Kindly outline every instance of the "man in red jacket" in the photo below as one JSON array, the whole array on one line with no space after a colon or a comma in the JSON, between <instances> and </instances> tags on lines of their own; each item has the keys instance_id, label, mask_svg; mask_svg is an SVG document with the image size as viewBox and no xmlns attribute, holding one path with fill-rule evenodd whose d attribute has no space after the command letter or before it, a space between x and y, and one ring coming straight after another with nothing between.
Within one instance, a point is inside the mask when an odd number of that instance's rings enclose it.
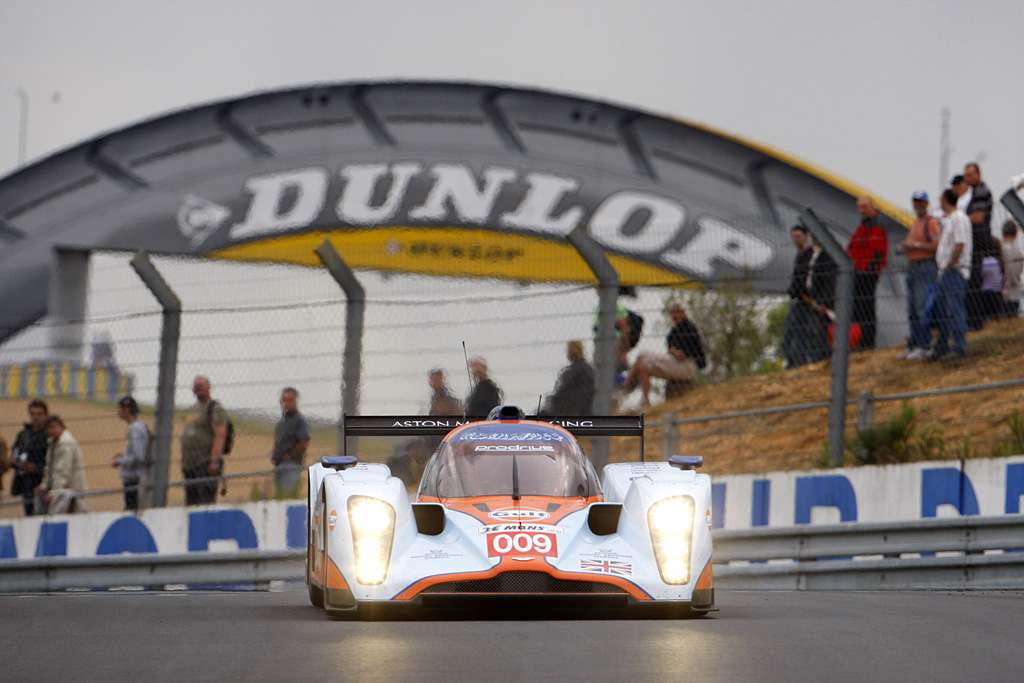
<instances>
[{"instance_id":1,"label":"man in red jacket","mask_svg":"<svg viewBox=\"0 0 1024 683\"><path fill-rule=\"evenodd\" d=\"M854 267L854 281L852 322L860 324L862 333L856 350L871 349L875 348L876 322L875 293L880 273L887 263L888 245L886 231L878 222L879 213L875 208L870 197L860 197L857 201L857 209L862 221L850 240L847 250L853 261Z\"/></svg>"}]
</instances>

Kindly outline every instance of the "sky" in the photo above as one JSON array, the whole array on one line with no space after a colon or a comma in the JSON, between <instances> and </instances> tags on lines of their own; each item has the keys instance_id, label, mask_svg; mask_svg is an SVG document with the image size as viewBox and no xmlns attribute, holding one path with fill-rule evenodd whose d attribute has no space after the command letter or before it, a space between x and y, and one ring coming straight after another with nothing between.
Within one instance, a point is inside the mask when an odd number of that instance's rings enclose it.
<instances>
[{"instance_id":1,"label":"sky","mask_svg":"<svg viewBox=\"0 0 1024 683\"><path fill-rule=\"evenodd\" d=\"M208 102L310 83L397 79L463 80L535 87L597 98L704 124L772 146L838 175L901 207L915 189L939 190L942 109L950 108L950 175L968 161L979 160L986 180L997 197L1010 185L1010 177L1024 172L1023 98L1018 70L1024 63L1024 4L1016 0L959 1L933 0L738 1L554 0L497 3L466 0L376 2L343 0L177 0L173 3L133 0L0 0L0 177L17 170L22 139L28 163L122 126Z\"/></svg>"}]
</instances>

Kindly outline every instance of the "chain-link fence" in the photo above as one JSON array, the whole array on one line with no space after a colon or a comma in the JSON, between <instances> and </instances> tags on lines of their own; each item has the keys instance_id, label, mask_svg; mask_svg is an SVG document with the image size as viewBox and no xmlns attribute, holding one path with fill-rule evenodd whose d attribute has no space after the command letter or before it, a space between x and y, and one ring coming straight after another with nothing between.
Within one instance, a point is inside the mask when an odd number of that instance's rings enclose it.
<instances>
[{"instance_id":1,"label":"chain-link fence","mask_svg":"<svg viewBox=\"0 0 1024 683\"><path fill-rule=\"evenodd\" d=\"M240 437L227 463L227 500L238 502L273 496L270 458L281 387L292 386L300 391L300 408L314 428L307 460L336 451L346 333L344 294L325 268L152 257L156 267L183 303L174 403L180 414L193 404L192 377L210 377L213 396L229 410ZM671 386L655 378L647 424L657 423L668 413L688 419L774 407L818 405L814 408L676 425L680 451L704 453L711 472L757 472L823 464L831 370L828 361L786 370L781 345L788 298L780 294L789 278L788 261L795 252L788 233L798 211L769 224L738 226L758 233L760 243L783 267L743 268L743 259L768 264L765 254L734 255L725 269L709 254L694 254L693 260L716 266L701 287L678 279L635 287L619 300L646 320L638 345L628 353L631 364L642 351L663 352L672 321L666 313L670 301L681 301L703 337L709 363L691 385ZM564 256L534 257L530 281L420 275L377 269L357 272L366 295L358 405L343 409L364 414L424 414L429 406L428 370L442 368L453 394L464 398L471 387L466 358L481 355L507 401L534 412L566 363L566 342L581 339L593 360L598 297L591 282L564 283ZM123 448L126 425L116 417L115 394L129 388L143 407L143 419L151 424L156 397L161 334L161 310L129 264L130 253L96 253L91 260L87 318L80 322L83 345L77 365L92 370L99 365L120 379L104 393L63 390L96 379L62 380L72 369L35 370L54 381L28 382L31 365L49 360L55 323L44 321L0 345L0 368L19 368L18 380L4 374L0 433L10 444L25 418L26 397L41 396L50 402L51 413L61 414L85 451L90 491L109 491L86 499L91 509L119 509L122 501L118 472L109 459ZM996 317L968 335L969 359L951 364L898 360L906 336L905 264L890 245L890 260L876 291L880 349L852 355L848 371L848 398L869 390L879 397L984 384L1017 377L1024 350L1024 328L1018 319ZM993 453L1008 449L1019 386L1004 386L981 393L908 398L915 413L903 457L947 457ZM181 504L179 438L183 416L177 415L172 436L170 505ZM488 257L486 253L431 251L428 243L421 255L448 263ZM640 393L621 386L615 395L619 411L640 411ZM11 496L8 473L0 503L0 515L20 515L20 502ZM870 424L888 424L901 408L899 402L880 403ZM649 457L662 457L658 426L647 439ZM850 442L850 457L865 462L865 444ZM851 435L859 417L853 405L846 422ZM999 206L991 224L997 230L1007 217ZM490 258L516 258L515 254L495 252Z\"/></svg>"}]
</instances>

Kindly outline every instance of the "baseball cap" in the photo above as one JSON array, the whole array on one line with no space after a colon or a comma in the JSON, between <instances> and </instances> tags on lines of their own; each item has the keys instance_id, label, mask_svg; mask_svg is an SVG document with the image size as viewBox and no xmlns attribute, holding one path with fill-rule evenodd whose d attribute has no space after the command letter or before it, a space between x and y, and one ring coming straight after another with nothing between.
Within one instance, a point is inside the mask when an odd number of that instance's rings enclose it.
<instances>
[{"instance_id":1,"label":"baseball cap","mask_svg":"<svg viewBox=\"0 0 1024 683\"><path fill-rule=\"evenodd\" d=\"M927 192L919 190L912 193L912 200L917 201L923 201L927 202L929 200Z\"/></svg>"},{"instance_id":2,"label":"baseball cap","mask_svg":"<svg viewBox=\"0 0 1024 683\"><path fill-rule=\"evenodd\" d=\"M970 214L976 211L988 211L988 206L987 202L978 200L980 201L973 201L968 205L966 213Z\"/></svg>"},{"instance_id":3,"label":"baseball cap","mask_svg":"<svg viewBox=\"0 0 1024 683\"><path fill-rule=\"evenodd\" d=\"M955 185L959 183L964 182L964 176L958 174L953 177L950 184Z\"/></svg>"},{"instance_id":4,"label":"baseball cap","mask_svg":"<svg viewBox=\"0 0 1024 683\"><path fill-rule=\"evenodd\" d=\"M129 396L125 396L118 400L118 406L126 406L131 414L138 414L140 411L137 403L133 397Z\"/></svg>"}]
</instances>

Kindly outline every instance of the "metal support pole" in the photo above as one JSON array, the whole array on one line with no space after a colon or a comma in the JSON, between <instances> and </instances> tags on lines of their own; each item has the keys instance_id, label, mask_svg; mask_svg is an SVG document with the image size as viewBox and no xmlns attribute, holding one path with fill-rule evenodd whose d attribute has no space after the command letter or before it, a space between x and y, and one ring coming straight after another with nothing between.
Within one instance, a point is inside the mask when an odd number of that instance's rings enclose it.
<instances>
[{"instance_id":1,"label":"metal support pole","mask_svg":"<svg viewBox=\"0 0 1024 683\"><path fill-rule=\"evenodd\" d=\"M596 383L593 410L596 415L610 415L612 411L612 394L615 385L616 363L615 347L616 341L616 319L619 275L607 258L602 247L588 235L581 223L566 238L582 257L597 278L599 285L599 305L598 326L594 357L596 369ZM609 445L606 437L595 438L591 459L598 472L607 463L609 456Z\"/></svg>"},{"instance_id":2,"label":"metal support pole","mask_svg":"<svg viewBox=\"0 0 1024 683\"><path fill-rule=\"evenodd\" d=\"M838 266L836 286L834 332L831 365L831 380L829 418L829 442L834 466L840 467L843 455L846 412L847 386L850 346L849 342L852 313L853 285L853 261L812 210L809 206L799 216L799 220L821 244L823 248Z\"/></svg>"},{"instance_id":3,"label":"metal support pole","mask_svg":"<svg viewBox=\"0 0 1024 683\"><path fill-rule=\"evenodd\" d=\"M52 253L48 299L48 313L54 324L50 329L49 355L52 360L76 363L81 362L85 345L85 324L90 258L90 252L56 248Z\"/></svg>"},{"instance_id":4,"label":"metal support pole","mask_svg":"<svg viewBox=\"0 0 1024 683\"><path fill-rule=\"evenodd\" d=\"M338 426L338 453L345 452L344 433L344 418L346 414L358 414L360 382L362 341L364 325L365 301L365 290L352 271L333 247L329 240L325 239L314 251L344 292L347 298L341 393L341 414Z\"/></svg>"},{"instance_id":5,"label":"metal support pole","mask_svg":"<svg viewBox=\"0 0 1024 683\"><path fill-rule=\"evenodd\" d=\"M1024 204L1013 188L1011 187L1000 197L1000 201L1003 205L1012 215L1019 225L1024 226Z\"/></svg>"},{"instance_id":6,"label":"metal support pole","mask_svg":"<svg viewBox=\"0 0 1024 683\"><path fill-rule=\"evenodd\" d=\"M140 249L129 263L162 307L162 325L155 414L153 451L154 463L151 475L151 490L150 507L165 507L167 502L167 492L169 477L169 466L174 413L174 399L182 309L180 300L155 267L144 250Z\"/></svg>"},{"instance_id":7,"label":"metal support pole","mask_svg":"<svg viewBox=\"0 0 1024 683\"><path fill-rule=\"evenodd\" d=\"M679 440L678 429L678 419L676 413L668 413L663 416L661 423L662 437L662 452L663 460L667 461L671 456L679 454L678 444Z\"/></svg>"}]
</instances>

